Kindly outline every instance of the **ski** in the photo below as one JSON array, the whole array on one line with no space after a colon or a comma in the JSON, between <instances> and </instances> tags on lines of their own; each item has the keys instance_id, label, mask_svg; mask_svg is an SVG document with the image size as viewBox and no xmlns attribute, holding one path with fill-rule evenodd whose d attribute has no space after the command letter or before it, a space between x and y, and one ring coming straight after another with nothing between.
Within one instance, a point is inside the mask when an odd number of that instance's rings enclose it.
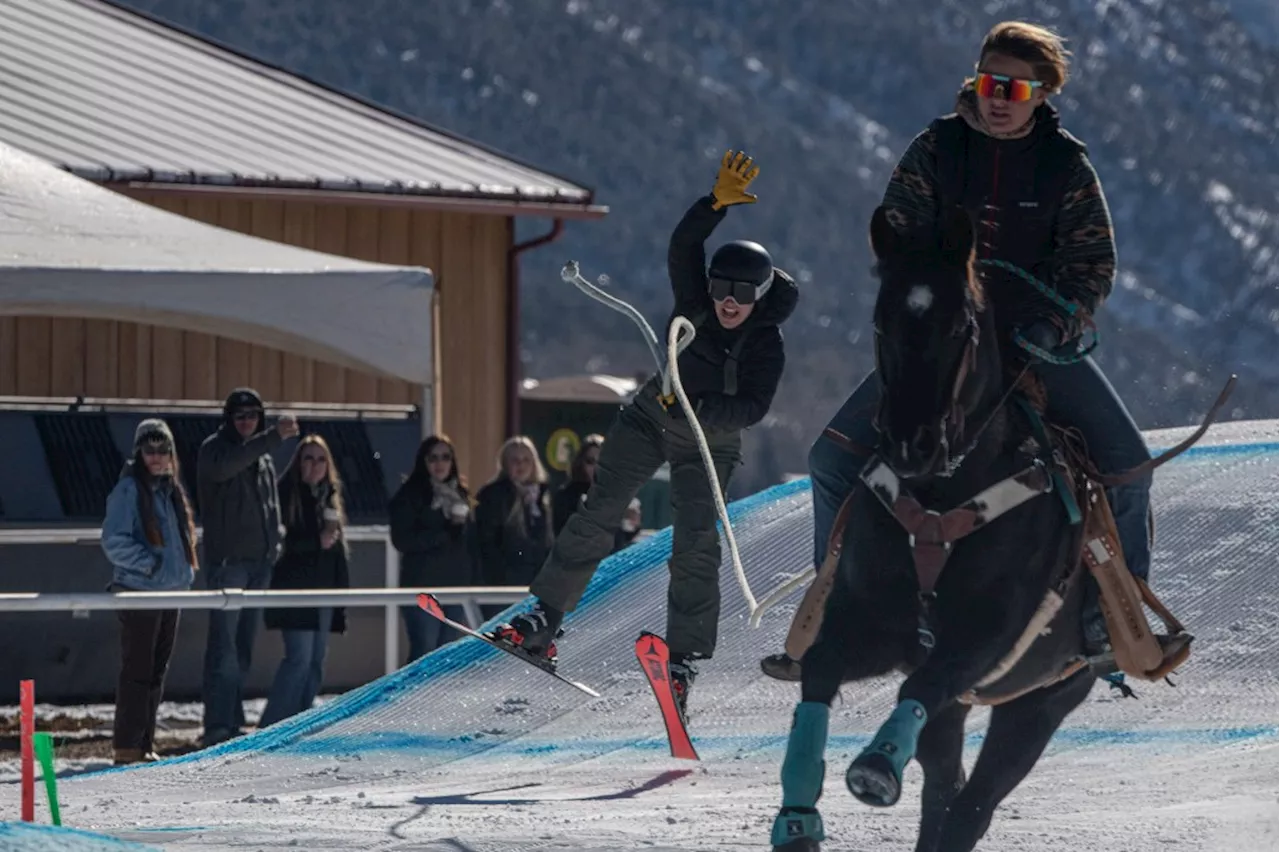
<instances>
[{"instance_id":1,"label":"ski","mask_svg":"<svg viewBox=\"0 0 1280 852\"><path fill-rule=\"evenodd\" d=\"M446 617L440 604L431 594L419 593L417 600L419 607L442 622L459 631L495 647L592 697L599 698L600 694L589 686L570 679L557 672L554 665L548 661L534 656L524 651L517 646L482 633Z\"/></svg>"},{"instance_id":2,"label":"ski","mask_svg":"<svg viewBox=\"0 0 1280 852\"><path fill-rule=\"evenodd\" d=\"M676 702L670 678L669 665L670 658L668 646L663 638L652 633L642 632L635 645L636 656L647 678L659 705L667 732L671 755L677 759L699 760Z\"/></svg>"}]
</instances>

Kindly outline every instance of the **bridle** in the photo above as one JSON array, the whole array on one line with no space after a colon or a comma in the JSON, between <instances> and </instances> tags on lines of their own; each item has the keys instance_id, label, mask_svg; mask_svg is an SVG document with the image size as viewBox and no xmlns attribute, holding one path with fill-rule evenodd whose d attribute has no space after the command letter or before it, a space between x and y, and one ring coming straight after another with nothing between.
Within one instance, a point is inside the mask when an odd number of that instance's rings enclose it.
<instances>
[{"instance_id":1,"label":"bridle","mask_svg":"<svg viewBox=\"0 0 1280 852\"><path fill-rule=\"evenodd\" d=\"M979 351L980 331L976 306L967 294L964 309L965 322L953 334L967 336L952 381L949 403L942 413L937 424L945 462L943 470L936 475L947 478L957 470L969 452L973 450L986 427L1007 398L1009 390L982 425L969 439L960 453L951 456L951 447L960 445L965 439L965 411L962 401L962 394L967 381L977 368ZM882 390L874 418L876 429L884 434L882 414L888 397L883 391L884 372L882 368L881 346L884 337L877 323L875 330L874 352L877 373L881 378Z\"/></svg>"}]
</instances>

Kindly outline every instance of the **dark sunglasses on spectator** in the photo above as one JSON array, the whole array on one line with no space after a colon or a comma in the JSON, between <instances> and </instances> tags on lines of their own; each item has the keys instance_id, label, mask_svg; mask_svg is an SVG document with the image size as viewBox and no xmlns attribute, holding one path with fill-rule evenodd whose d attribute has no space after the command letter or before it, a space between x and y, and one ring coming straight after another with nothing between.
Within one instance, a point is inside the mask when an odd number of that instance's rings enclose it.
<instances>
[{"instance_id":1,"label":"dark sunglasses on spectator","mask_svg":"<svg viewBox=\"0 0 1280 852\"><path fill-rule=\"evenodd\" d=\"M257 419L261 417L262 413L261 411L254 409L236 411L233 415L233 420L238 421L247 421Z\"/></svg>"},{"instance_id":2,"label":"dark sunglasses on spectator","mask_svg":"<svg viewBox=\"0 0 1280 852\"><path fill-rule=\"evenodd\" d=\"M740 305L747 305L756 302L757 286L752 283L712 277L709 281L709 292L713 301L721 301L731 298Z\"/></svg>"},{"instance_id":3,"label":"dark sunglasses on spectator","mask_svg":"<svg viewBox=\"0 0 1280 852\"><path fill-rule=\"evenodd\" d=\"M444 454L432 453L427 456L428 462L452 462L453 458L452 454Z\"/></svg>"}]
</instances>

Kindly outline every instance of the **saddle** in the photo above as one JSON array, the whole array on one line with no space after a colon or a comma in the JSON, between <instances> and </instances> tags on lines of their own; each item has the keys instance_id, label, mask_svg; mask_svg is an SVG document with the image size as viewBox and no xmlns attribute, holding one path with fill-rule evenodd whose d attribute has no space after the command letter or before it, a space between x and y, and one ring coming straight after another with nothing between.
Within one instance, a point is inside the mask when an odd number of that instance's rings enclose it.
<instances>
[{"instance_id":1,"label":"saddle","mask_svg":"<svg viewBox=\"0 0 1280 852\"><path fill-rule=\"evenodd\" d=\"M923 647L932 647L931 610L934 588L954 543L999 515L1042 493L1057 492L1077 533L1073 548L1080 556L1065 566L1012 651L962 699L971 703L998 704L1063 679L1088 666L1100 677L1119 671L1145 681L1160 681L1189 657L1192 637L1145 583L1127 570L1119 545L1119 536L1103 487L1096 479L1082 439L1076 432L1045 424L1034 404L1021 397L1020 403L1031 418L1042 448L1052 448L1051 463L1037 462L945 513L925 510L882 461L873 457L861 477L909 536L920 588L920 634ZM1054 619L1064 602L1066 588L1085 568L1098 584L1101 607L1110 635L1110 649L1097 656L1072 660L1063 670L1032 686L1002 693L1000 680L1010 672ZM826 602L834 583L851 501L847 497L837 516L822 563L793 620L784 647L791 661L800 660L817 636ZM1143 608L1145 604L1161 619L1167 633L1154 634ZM852 451L856 449L847 437L828 429L826 436ZM799 665L774 675L798 680Z\"/></svg>"}]
</instances>

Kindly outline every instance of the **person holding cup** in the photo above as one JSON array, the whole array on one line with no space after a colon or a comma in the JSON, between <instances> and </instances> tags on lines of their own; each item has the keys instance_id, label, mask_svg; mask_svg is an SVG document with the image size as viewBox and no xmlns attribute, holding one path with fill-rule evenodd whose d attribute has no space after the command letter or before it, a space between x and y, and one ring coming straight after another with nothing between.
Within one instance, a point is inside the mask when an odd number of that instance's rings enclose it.
<instances>
[{"instance_id":1,"label":"person holding cup","mask_svg":"<svg viewBox=\"0 0 1280 852\"><path fill-rule=\"evenodd\" d=\"M422 442L416 454L412 471L389 502L389 516L392 544L401 554L400 587L470 586L475 581L471 543L472 508L468 491L458 472L454 445L446 435L432 435ZM453 631L415 605L406 605L400 609L409 641L407 662L411 662L453 639ZM453 620L466 622L460 606L445 606L446 614Z\"/></svg>"},{"instance_id":2,"label":"person holding cup","mask_svg":"<svg viewBox=\"0 0 1280 852\"><path fill-rule=\"evenodd\" d=\"M345 521L342 480L327 442L317 433L303 436L278 483L285 533L282 554L273 569L270 588L279 591L310 589L345 589L350 587L347 544L342 534ZM267 608L263 614L265 627L282 632L284 654L273 681L259 727L264 727L310 709L323 682L325 660L330 633L345 633L346 623L344 607L319 607L311 608Z\"/></svg>"}]
</instances>

